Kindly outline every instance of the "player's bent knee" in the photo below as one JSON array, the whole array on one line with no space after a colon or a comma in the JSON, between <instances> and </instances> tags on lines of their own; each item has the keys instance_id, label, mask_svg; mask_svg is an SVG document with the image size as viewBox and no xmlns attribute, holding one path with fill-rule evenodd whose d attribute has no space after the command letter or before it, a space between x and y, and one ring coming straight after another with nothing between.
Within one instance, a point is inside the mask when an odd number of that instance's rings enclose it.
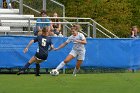
<instances>
[{"instance_id":1,"label":"player's bent knee","mask_svg":"<svg viewBox=\"0 0 140 93\"><path fill-rule=\"evenodd\" d=\"M64 62L65 64L69 62L68 60L64 60Z\"/></svg>"}]
</instances>

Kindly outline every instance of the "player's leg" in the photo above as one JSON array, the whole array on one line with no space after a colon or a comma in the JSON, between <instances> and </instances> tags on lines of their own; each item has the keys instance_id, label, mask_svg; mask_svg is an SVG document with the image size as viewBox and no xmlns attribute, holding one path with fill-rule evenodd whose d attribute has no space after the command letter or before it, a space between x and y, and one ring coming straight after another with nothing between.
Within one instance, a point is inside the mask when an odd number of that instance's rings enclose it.
<instances>
[{"instance_id":1,"label":"player's leg","mask_svg":"<svg viewBox=\"0 0 140 93\"><path fill-rule=\"evenodd\" d=\"M40 63L44 61L45 60L38 60L37 58L36 63L36 69L35 76L40 76Z\"/></svg>"},{"instance_id":2,"label":"player's leg","mask_svg":"<svg viewBox=\"0 0 140 93\"><path fill-rule=\"evenodd\" d=\"M35 59L36 65L36 70L35 74L36 76L40 76L40 63L46 60L48 56L48 54L42 54L37 52L35 55L36 61Z\"/></svg>"},{"instance_id":3,"label":"player's leg","mask_svg":"<svg viewBox=\"0 0 140 93\"><path fill-rule=\"evenodd\" d=\"M76 74L80 69L80 67L82 63L85 58L85 50L81 51L78 51L77 54L77 61L76 66L73 72L73 75L76 76Z\"/></svg>"},{"instance_id":4,"label":"player's leg","mask_svg":"<svg viewBox=\"0 0 140 93\"><path fill-rule=\"evenodd\" d=\"M36 63L36 67L35 76L40 76L40 64L38 63Z\"/></svg>"},{"instance_id":5,"label":"player's leg","mask_svg":"<svg viewBox=\"0 0 140 93\"><path fill-rule=\"evenodd\" d=\"M19 75L25 72L26 68L27 70L28 68L31 64L37 60L34 56L29 60L30 61L26 63L22 69L22 70L17 73L17 75Z\"/></svg>"},{"instance_id":6,"label":"player's leg","mask_svg":"<svg viewBox=\"0 0 140 93\"><path fill-rule=\"evenodd\" d=\"M83 60L77 60L76 67L74 68L73 75L76 76L76 73L79 72L81 64L82 64Z\"/></svg>"},{"instance_id":7,"label":"player's leg","mask_svg":"<svg viewBox=\"0 0 140 93\"><path fill-rule=\"evenodd\" d=\"M64 68L64 65L70 61L70 60L74 58L74 56L70 54L69 54L64 61L61 62L56 68L56 70L60 70L63 66Z\"/></svg>"}]
</instances>

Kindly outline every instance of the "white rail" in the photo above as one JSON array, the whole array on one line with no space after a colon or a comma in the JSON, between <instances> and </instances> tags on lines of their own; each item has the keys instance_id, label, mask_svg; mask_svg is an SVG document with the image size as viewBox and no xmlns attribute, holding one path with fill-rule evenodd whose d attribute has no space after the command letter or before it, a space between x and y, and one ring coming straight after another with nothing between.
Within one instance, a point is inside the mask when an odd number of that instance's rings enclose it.
<instances>
[{"instance_id":1,"label":"white rail","mask_svg":"<svg viewBox=\"0 0 140 93\"><path fill-rule=\"evenodd\" d=\"M100 32L109 38L110 38L112 37L107 34L108 33L114 37L116 38L120 38L114 34L110 31L105 28L101 25L93 20L94 19L89 18L85 18L71 17L27 17L21 18L23 17L19 18L21 17L18 18L14 17L10 18L4 17L0 17L0 18L2 24L7 23L13 21L13 23L16 23L17 21L18 25L20 21L23 21L21 23L25 24L23 23L25 22L29 27L27 28L31 28L30 27L30 26L34 26L30 24L43 23L50 23L65 24L63 25L68 24L82 24L90 26L91 26L93 27L91 28L96 28L96 30ZM71 21L59 22L36 22L35 20L39 18L43 18L54 19L70 20ZM89 38L90 37L92 36L90 36L91 30L88 30L87 34ZM102 31L98 28L95 26L94 25L94 24L98 25L98 26L104 30L105 31ZM83 19L85 21L86 19L86 22L82 22ZM92 29L93 33L95 31ZM87 28L90 29L90 27ZM26 20L24 21L21 20ZM32 21L33 20L35 21Z\"/></svg>"}]
</instances>

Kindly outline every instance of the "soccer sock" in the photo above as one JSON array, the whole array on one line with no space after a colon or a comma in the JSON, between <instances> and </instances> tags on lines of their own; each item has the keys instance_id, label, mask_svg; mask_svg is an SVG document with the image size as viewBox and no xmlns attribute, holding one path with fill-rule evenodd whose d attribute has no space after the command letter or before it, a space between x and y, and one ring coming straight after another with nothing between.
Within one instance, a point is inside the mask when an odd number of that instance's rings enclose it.
<instances>
[{"instance_id":1,"label":"soccer sock","mask_svg":"<svg viewBox=\"0 0 140 93\"><path fill-rule=\"evenodd\" d=\"M36 75L39 75L40 71L40 64L38 63L36 63Z\"/></svg>"},{"instance_id":2,"label":"soccer sock","mask_svg":"<svg viewBox=\"0 0 140 93\"><path fill-rule=\"evenodd\" d=\"M63 61L55 68L58 70L59 70L65 65L64 61Z\"/></svg>"},{"instance_id":3,"label":"soccer sock","mask_svg":"<svg viewBox=\"0 0 140 93\"><path fill-rule=\"evenodd\" d=\"M75 66L73 73L75 75L77 71L76 67Z\"/></svg>"},{"instance_id":4,"label":"soccer sock","mask_svg":"<svg viewBox=\"0 0 140 93\"><path fill-rule=\"evenodd\" d=\"M75 75L78 71L79 73L80 67L78 70L75 66L73 73Z\"/></svg>"},{"instance_id":5,"label":"soccer sock","mask_svg":"<svg viewBox=\"0 0 140 93\"><path fill-rule=\"evenodd\" d=\"M23 68L22 71L25 71L30 65L30 63L28 61Z\"/></svg>"}]
</instances>

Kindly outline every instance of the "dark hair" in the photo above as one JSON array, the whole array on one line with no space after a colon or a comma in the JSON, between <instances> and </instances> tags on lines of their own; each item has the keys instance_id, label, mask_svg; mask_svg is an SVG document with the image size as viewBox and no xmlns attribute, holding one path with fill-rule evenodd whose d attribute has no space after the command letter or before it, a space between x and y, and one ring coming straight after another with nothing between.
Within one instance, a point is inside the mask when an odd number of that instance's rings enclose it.
<instances>
[{"instance_id":1,"label":"dark hair","mask_svg":"<svg viewBox=\"0 0 140 93\"><path fill-rule=\"evenodd\" d=\"M41 14L40 12L41 16L43 13L46 14L46 11L45 10L41 10Z\"/></svg>"},{"instance_id":2,"label":"dark hair","mask_svg":"<svg viewBox=\"0 0 140 93\"><path fill-rule=\"evenodd\" d=\"M43 27L42 32L47 32L47 31L46 27Z\"/></svg>"},{"instance_id":3,"label":"dark hair","mask_svg":"<svg viewBox=\"0 0 140 93\"><path fill-rule=\"evenodd\" d=\"M49 32L49 27L43 27L42 32Z\"/></svg>"}]
</instances>

